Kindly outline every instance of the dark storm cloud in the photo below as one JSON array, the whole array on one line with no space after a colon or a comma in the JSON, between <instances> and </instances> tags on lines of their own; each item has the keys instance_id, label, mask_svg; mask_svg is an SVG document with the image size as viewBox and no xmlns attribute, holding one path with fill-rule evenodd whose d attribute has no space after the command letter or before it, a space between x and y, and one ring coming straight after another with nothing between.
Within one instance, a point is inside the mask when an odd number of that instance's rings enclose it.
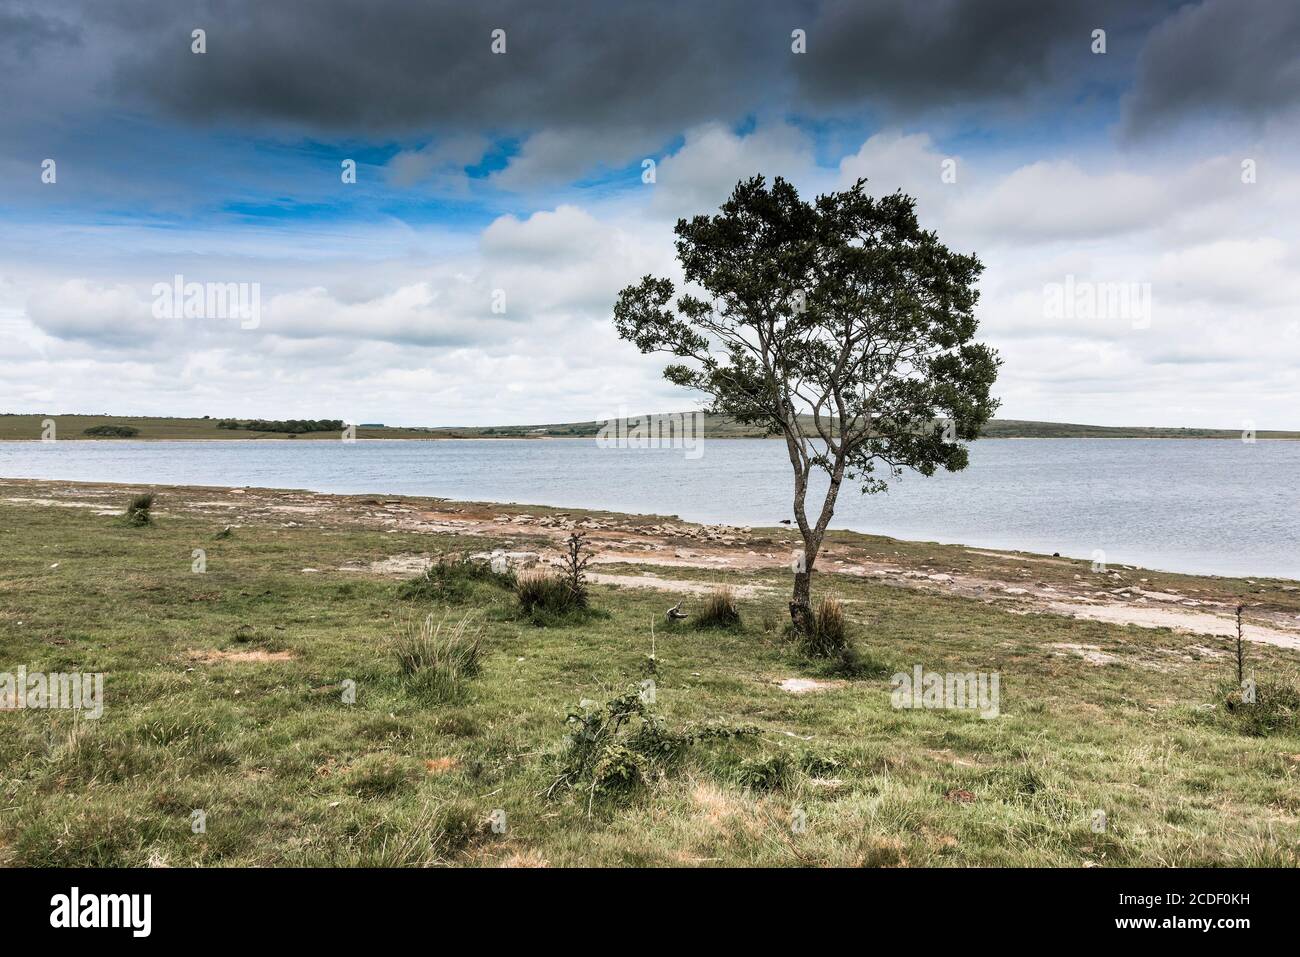
<instances>
[{"instance_id":1,"label":"dark storm cloud","mask_svg":"<svg viewBox=\"0 0 1300 957\"><path fill-rule=\"evenodd\" d=\"M1146 28L1168 8L1163 2L1138 5L1112 0L1081 4L1073 0L803 0L799 2L664 0L649 2L507 0L493 3L326 0L287 2L136 0L124 5L85 8L85 17L101 20L130 41L112 52L113 86L125 100L190 120L298 125L328 135L427 132L446 128L507 131L547 127L676 130L704 119L737 118L761 110L874 111L921 110L958 103L1021 98L1082 79L1068 67L1086 57L1090 29L1101 24L1115 34ZM196 26L207 30L208 54L191 55L188 36ZM508 54L491 55L490 32L497 27L507 30ZM807 54L791 53L793 29L807 30ZM1110 63L1088 63L1089 76L1104 74Z\"/></svg>"},{"instance_id":2,"label":"dark storm cloud","mask_svg":"<svg viewBox=\"0 0 1300 957\"><path fill-rule=\"evenodd\" d=\"M899 110L1023 96L1075 81L1086 82L1114 61L1094 58L1089 49L1093 28L1107 29L1108 42L1129 34L1160 7L1149 3L1146 16L1140 6L1100 0L1084 4L1074 0L1001 0L992 4L946 0L918 3L907 0L879 0L871 3L831 0L821 6L809 44L818 53L797 64L803 87L813 101L829 105L856 98L872 100Z\"/></svg>"},{"instance_id":3,"label":"dark storm cloud","mask_svg":"<svg viewBox=\"0 0 1300 957\"><path fill-rule=\"evenodd\" d=\"M115 79L122 94L187 118L299 124L330 134L399 133L444 128L502 130L548 126L659 126L712 115L727 107L747 109L761 89L747 86L741 78L773 78L776 58L789 51L785 35L760 17L740 15L737 5L680 2L625 4L606 2L544 3L533 0L505 3L315 0L309 3L213 4L209 13L195 12L172 3L138 3L141 23L150 24L148 43L134 43L116 64ZM208 54L191 55L188 34L196 26L207 30ZM506 30L507 54L490 52L492 30Z\"/></svg>"},{"instance_id":4,"label":"dark storm cloud","mask_svg":"<svg viewBox=\"0 0 1300 957\"><path fill-rule=\"evenodd\" d=\"M1128 133L1141 133L1146 127L1163 128L1173 121L1211 112L1256 122L1300 108L1300 2L1288 0L1208 0L1185 7L1153 29L1139 60L1134 92L1126 103L1125 122Z\"/></svg>"},{"instance_id":5,"label":"dark storm cloud","mask_svg":"<svg viewBox=\"0 0 1300 957\"><path fill-rule=\"evenodd\" d=\"M33 10L0 8L0 63L9 69L21 61L42 54L49 46L69 46L80 42L81 30L75 25Z\"/></svg>"},{"instance_id":6,"label":"dark storm cloud","mask_svg":"<svg viewBox=\"0 0 1300 957\"><path fill-rule=\"evenodd\" d=\"M9 70L11 135L20 115L42 126L92 111L293 137L439 139L454 135L514 137L551 129L569 144L551 142L534 169L627 160L616 153L650 148L697 122L794 113L815 118L862 115L916 123L929 110L1010 106L1027 112L1066 108L1083 94L1114 99L1128 90L1129 120L1151 125L1209 104L1260 116L1295 102L1300 82L1294 56L1300 45L1300 1L1284 0L1182 4L1175 0L794 0L660 0L656 2L509 0L129 0L112 4L76 0L10 0L0 18L0 58L30 60L27 70ZM1091 55L1090 33L1107 30L1108 54ZM489 34L506 29L508 53L492 55ZM190 53L190 33L207 30L207 54ZM791 30L807 30L807 53L791 53Z\"/></svg>"}]
</instances>

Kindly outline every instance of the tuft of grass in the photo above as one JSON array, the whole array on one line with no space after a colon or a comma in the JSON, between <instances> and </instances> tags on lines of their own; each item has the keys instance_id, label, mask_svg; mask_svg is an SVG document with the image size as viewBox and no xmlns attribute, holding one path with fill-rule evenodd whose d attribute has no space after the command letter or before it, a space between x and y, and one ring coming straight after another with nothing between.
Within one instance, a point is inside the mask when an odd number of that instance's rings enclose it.
<instances>
[{"instance_id":1,"label":"tuft of grass","mask_svg":"<svg viewBox=\"0 0 1300 957\"><path fill-rule=\"evenodd\" d=\"M520 608L537 621L570 617L587 610L586 591L576 592L569 581L549 569L535 569L522 572L517 578L515 591Z\"/></svg>"},{"instance_id":2,"label":"tuft of grass","mask_svg":"<svg viewBox=\"0 0 1300 957\"><path fill-rule=\"evenodd\" d=\"M842 602L835 596L823 596L814 614L814 626L812 635L801 636L799 643L801 651L808 657L841 660L846 660L852 657L847 631L847 625Z\"/></svg>"},{"instance_id":3,"label":"tuft of grass","mask_svg":"<svg viewBox=\"0 0 1300 957\"><path fill-rule=\"evenodd\" d=\"M124 515L124 519L127 525L134 527L142 527L150 525L152 521L151 509L155 501L156 496L152 493L144 493L132 497L128 503Z\"/></svg>"},{"instance_id":4,"label":"tuft of grass","mask_svg":"<svg viewBox=\"0 0 1300 957\"><path fill-rule=\"evenodd\" d=\"M354 763L345 779L347 787L361 797L377 797L391 795L408 785L418 776L411 760L390 753L382 752L365 755Z\"/></svg>"},{"instance_id":5,"label":"tuft of grass","mask_svg":"<svg viewBox=\"0 0 1300 957\"><path fill-rule=\"evenodd\" d=\"M730 585L723 584L715 587L704 600L702 607L695 619L695 627L703 629L733 629L741 626L741 616L736 602L735 591Z\"/></svg>"},{"instance_id":6,"label":"tuft of grass","mask_svg":"<svg viewBox=\"0 0 1300 957\"><path fill-rule=\"evenodd\" d=\"M431 614L418 623L408 622L395 640L392 650L402 676L407 685L439 701L452 699L462 694L466 681L480 674L482 654L482 630L468 614L451 624L446 616L436 625Z\"/></svg>"}]
</instances>

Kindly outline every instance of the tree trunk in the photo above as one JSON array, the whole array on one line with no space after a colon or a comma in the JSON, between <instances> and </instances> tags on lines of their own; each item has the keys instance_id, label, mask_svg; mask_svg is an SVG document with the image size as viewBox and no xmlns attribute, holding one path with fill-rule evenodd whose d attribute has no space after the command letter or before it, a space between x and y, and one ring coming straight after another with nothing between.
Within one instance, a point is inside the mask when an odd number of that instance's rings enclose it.
<instances>
[{"instance_id":1,"label":"tree trunk","mask_svg":"<svg viewBox=\"0 0 1300 957\"><path fill-rule=\"evenodd\" d=\"M813 635L815 626L811 603L811 580L812 572L810 567L804 571L795 573L793 596L789 608L796 638L808 638Z\"/></svg>"}]
</instances>

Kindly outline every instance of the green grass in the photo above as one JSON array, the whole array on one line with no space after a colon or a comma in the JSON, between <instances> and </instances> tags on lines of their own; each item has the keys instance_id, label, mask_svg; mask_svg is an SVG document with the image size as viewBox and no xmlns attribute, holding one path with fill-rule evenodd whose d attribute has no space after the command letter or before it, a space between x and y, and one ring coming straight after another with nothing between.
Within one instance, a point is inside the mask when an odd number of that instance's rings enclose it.
<instances>
[{"instance_id":1,"label":"green grass","mask_svg":"<svg viewBox=\"0 0 1300 957\"><path fill-rule=\"evenodd\" d=\"M0 504L0 670L105 671L105 712L96 722L66 712L0 711L0 865L711 865L1292 865L1300 842L1300 733L1289 722L1262 735L1223 711L1222 689L1231 665L1192 653L1193 646L1227 647L1215 639L1037 615L1014 615L976 600L920 593L839 575L834 582L852 638L874 666L821 692L791 696L775 683L789 677L827 676L823 664L803 659L767 621L782 622L788 579L774 572L751 581L779 586L768 598L740 600L741 628L657 630L654 712L674 735L701 728L756 728L757 733L703 738L669 756L645 759L644 742L602 755L602 798L579 786L548 790L564 767L572 713L607 702L646 679L651 620L662 621L664 594L593 586L593 617L538 626L498 582L470 580L449 599L397 597L400 581L336 569L399 554L478 550L484 542L443 534L282 525L279 515L249 523L218 540L222 522L170 510L163 489L151 526L137 528L82 510ZM405 675L391 644L413 614L455 620L470 610L483 633L476 671L451 695L431 695ZM932 671L998 671L1002 717L891 708L888 673L920 663ZM1295 653L1251 645L1249 667L1264 685L1298 686ZM1120 661L1097 668L1053 644L1094 644ZM194 548L206 550L207 573L191 572ZM206 834L191 833L193 810L206 810ZM1104 834L1089 826L1095 809L1107 812ZM708 568L708 580L752 583ZM505 833L494 833L490 815L505 812ZM355 682L355 704L344 703L344 682ZM796 810L807 820L801 834L790 825Z\"/></svg>"}]
</instances>

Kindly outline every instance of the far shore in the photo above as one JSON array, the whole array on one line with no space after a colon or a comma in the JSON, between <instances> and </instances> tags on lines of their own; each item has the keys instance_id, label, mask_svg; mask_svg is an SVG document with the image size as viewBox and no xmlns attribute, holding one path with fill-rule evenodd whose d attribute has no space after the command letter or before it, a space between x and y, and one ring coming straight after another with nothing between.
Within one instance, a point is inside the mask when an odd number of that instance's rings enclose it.
<instances>
[{"instance_id":1,"label":"far shore","mask_svg":"<svg viewBox=\"0 0 1300 957\"><path fill-rule=\"evenodd\" d=\"M94 441L115 442L138 441L338 441L342 436L339 430L293 433L284 429L260 431L243 428L220 428L223 419L138 416L0 413L0 441ZM1107 426L1011 419L991 419L983 430L983 439L1055 438L1216 439L1239 441L1248 436L1261 440L1300 440L1300 430L1252 430L1185 427ZM354 425L356 441L520 440L563 439L594 440L608 419L578 422L485 426L394 426L362 423ZM674 433L686 428L707 442L725 439L780 439L711 413L681 412L657 416L630 416L619 420L634 423L657 419L648 426L653 432L679 416L693 416L689 423L675 422ZM136 434L123 436L85 434L88 430L122 427ZM241 423L286 426L296 420L237 420ZM801 421L807 435L815 435L810 421Z\"/></svg>"}]
</instances>

